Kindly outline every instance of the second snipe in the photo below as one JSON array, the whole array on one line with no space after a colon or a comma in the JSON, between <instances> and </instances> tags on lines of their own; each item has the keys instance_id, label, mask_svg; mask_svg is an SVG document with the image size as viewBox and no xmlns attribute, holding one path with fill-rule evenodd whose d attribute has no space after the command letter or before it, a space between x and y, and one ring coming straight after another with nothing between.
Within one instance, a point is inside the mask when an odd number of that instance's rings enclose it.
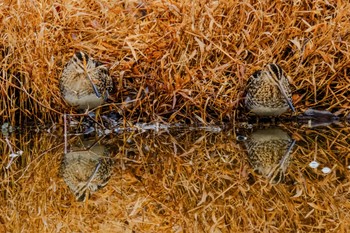
<instances>
[{"instance_id":1,"label":"second snipe","mask_svg":"<svg viewBox=\"0 0 350 233\"><path fill-rule=\"evenodd\" d=\"M295 111L291 97L291 90L290 85L287 78L282 69L279 65L275 64L268 64L264 69L257 71L252 75L250 77L246 88L245 105L248 110L253 113L259 116L278 116L286 112L290 108L294 113Z\"/></svg>"}]
</instances>

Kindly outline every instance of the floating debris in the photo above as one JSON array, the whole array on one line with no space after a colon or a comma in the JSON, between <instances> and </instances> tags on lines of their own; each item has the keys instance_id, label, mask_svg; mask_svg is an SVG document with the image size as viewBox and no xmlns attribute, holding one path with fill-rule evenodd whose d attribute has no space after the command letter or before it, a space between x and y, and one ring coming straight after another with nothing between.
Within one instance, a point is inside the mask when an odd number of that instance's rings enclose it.
<instances>
[{"instance_id":1,"label":"floating debris","mask_svg":"<svg viewBox=\"0 0 350 233\"><path fill-rule=\"evenodd\" d=\"M253 129L253 124L249 124L248 122L239 122L237 126L239 127L237 128L249 129Z\"/></svg>"},{"instance_id":2,"label":"floating debris","mask_svg":"<svg viewBox=\"0 0 350 233\"><path fill-rule=\"evenodd\" d=\"M111 134L112 132L113 131L109 129L105 129L104 132L105 135Z\"/></svg>"},{"instance_id":3,"label":"floating debris","mask_svg":"<svg viewBox=\"0 0 350 233\"><path fill-rule=\"evenodd\" d=\"M8 163L6 167L6 169L9 169L15 158L20 156L24 153L22 152L24 151L20 150L16 152L14 152L10 142L7 137L6 139L5 137L5 140L7 144L9 147L11 154L10 152L9 158L10 156L10 161Z\"/></svg>"},{"instance_id":4,"label":"floating debris","mask_svg":"<svg viewBox=\"0 0 350 233\"><path fill-rule=\"evenodd\" d=\"M208 126L191 127L188 128L191 130L197 130L199 129L204 130L208 132L218 133L222 131L222 128L219 126L212 125L208 125Z\"/></svg>"},{"instance_id":5,"label":"floating debris","mask_svg":"<svg viewBox=\"0 0 350 233\"><path fill-rule=\"evenodd\" d=\"M3 135L8 136L10 132L11 134L13 131L13 127L7 122L5 122L1 127L1 131Z\"/></svg>"},{"instance_id":6,"label":"floating debris","mask_svg":"<svg viewBox=\"0 0 350 233\"><path fill-rule=\"evenodd\" d=\"M6 168L7 169L9 169L13 162L15 158L21 156L23 153L23 151L17 151L16 153L12 153L9 155L10 159L10 160L7 165Z\"/></svg>"},{"instance_id":7,"label":"floating debris","mask_svg":"<svg viewBox=\"0 0 350 233\"><path fill-rule=\"evenodd\" d=\"M328 126L339 121L339 117L332 113L326 110L307 109L302 115L298 116L298 121L306 125L311 128L316 127L324 126Z\"/></svg>"},{"instance_id":8,"label":"floating debris","mask_svg":"<svg viewBox=\"0 0 350 233\"><path fill-rule=\"evenodd\" d=\"M180 130L193 131L200 130L204 130L208 132L218 133L222 131L222 127L213 125L205 126L190 126L179 124L162 124L157 122L155 123L136 123L135 125L126 127L117 127L113 129L113 132L118 133L124 131L128 131L126 132L133 131L139 131L143 132L150 131L161 132L159 131Z\"/></svg>"},{"instance_id":9,"label":"floating debris","mask_svg":"<svg viewBox=\"0 0 350 233\"><path fill-rule=\"evenodd\" d=\"M328 167L324 167L324 169L323 167L321 171L325 174L329 174L331 171L332 170Z\"/></svg>"},{"instance_id":10,"label":"floating debris","mask_svg":"<svg viewBox=\"0 0 350 233\"><path fill-rule=\"evenodd\" d=\"M313 161L309 163L309 165L310 167L315 169L316 168L320 165L317 161Z\"/></svg>"},{"instance_id":11,"label":"floating debris","mask_svg":"<svg viewBox=\"0 0 350 233\"><path fill-rule=\"evenodd\" d=\"M92 127L90 127L86 129L85 130L83 133L84 135L88 135L94 132L95 130L95 128L91 126Z\"/></svg>"},{"instance_id":12,"label":"floating debris","mask_svg":"<svg viewBox=\"0 0 350 233\"><path fill-rule=\"evenodd\" d=\"M338 117L336 116L332 113L326 110L318 110L312 109L310 108L305 111L303 115L306 116L308 116L320 118L331 118Z\"/></svg>"},{"instance_id":13,"label":"floating debris","mask_svg":"<svg viewBox=\"0 0 350 233\"><path fill-rule=\"evenodd\" d=\"M143 123L139 123L135 124L135 127L142 131L151 130L153 130L157 132L161 129L163 130L167 130L169 129L169 125L163 124L161 124L157 122L158 123L151 124Z\"/></svg>"},{"instance_id":14,"label":"floating debris","mask_svg":"<svg viewBox=\"0 0 350 233\"><path fill-rule=\"evenodd\" d=\"M9 169L15 158L20 156L24 153L23 152L22 150L16 152L16 153L14 152L11 144L7 137L5 139L6 143L8 146L11 153L10 152L9 158L10 156L10 161L8 163L6 167L6 169Z\"/></svg>"}]
</instances>

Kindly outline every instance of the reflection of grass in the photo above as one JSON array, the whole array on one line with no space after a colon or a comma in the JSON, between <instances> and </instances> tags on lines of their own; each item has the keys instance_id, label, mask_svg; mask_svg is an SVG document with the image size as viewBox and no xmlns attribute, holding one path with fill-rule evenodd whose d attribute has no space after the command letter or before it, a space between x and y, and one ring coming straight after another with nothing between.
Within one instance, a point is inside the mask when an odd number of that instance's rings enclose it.
<instances>
[{"instance_id":1,"label":"reflection of grass","mask_svg":"<svg viewBox=\"0 0 350 233\"><path fill-rule=\"evenodd\" d=\"M9 139L14 146L24 150L23 155L9 169L1 171L0 194L0 226L10 232L19 232L23 229L29 231L51 232L59 229L63 232L123 232L127 230L139 232L171 232L181 229L196 232L207 232L214 230L237 232L258 231L277 232L290 231L311 232L329 230L349 229L348 213L350 209L348 202L349 194L348 154L350 154L349 143L349 129L321 129L323 130L290 129L298 143L293 152L285 183L272 185L264 178L254 173L247 160L245 151L237 144L234 131L217 133L200 131L167 133L156 134L151 132L113 135L113 137L101 139L110 150L115 161L112 177L106 187L92 194L89 200L82 203L76 202L74 196L58 174L63 151L62 138L61 133L49 134L33 134L13 136ZM332 173L325 175L308 167L308 163L313 160L317 151L317 161L334 169ZM8 160L6 156L9 152L6 143L0 143L0 151L4 151L2 167L6 166Z\"/></svg>"},{"instance_id":2,"label":"reflection of grass","mask_svg":"<svg viewBox=\"0 0 350 233\"><path fill-rule=\"evenodd\" d=\"M349 107L349 80L348 76L349 52L349 17L350 4L345 1L332 5L324 1L290 4L272 1L262 4L258 2L251 4L239 1L222 2L218 1L212 2L186 0L177 2L167 1L147 1L143 6L145 10L136 7L136 1L113 2L99 1L91 4L66 1L55 3L51 1L29 2L19 1L1 4L2 18L3 22L0 27L3 38L0 43L1 75L0 115L3 120L22 122L25 116L40 121L55 121L62 112L68 110L59 94L58 81L64 64L75 51L82 50L110 66L116 92L113 97L118 106L111 104L109 109L122 110L127 119L151 121L156 120L196 122L215 122L233 119L248 76L268 62L278 62L286 71L292 79L294 90L293 98L298 110L314 107L345 113ZM122 104L126 99L130 99L132 103Z\"/></svg>"}]
</instances>

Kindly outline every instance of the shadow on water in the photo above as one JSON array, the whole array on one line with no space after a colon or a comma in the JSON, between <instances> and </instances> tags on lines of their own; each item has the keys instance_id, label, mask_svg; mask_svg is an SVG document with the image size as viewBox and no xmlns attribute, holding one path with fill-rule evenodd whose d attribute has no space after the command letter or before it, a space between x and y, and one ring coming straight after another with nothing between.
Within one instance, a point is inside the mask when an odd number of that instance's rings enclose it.
<instances>
[{"instance_id":1,"label":"shadow on water","mask_svg":"<svg viewBox=\"0 0 350 233\"><path fill-rule=\"evenodd\" d=\"M217 128L185 129L134 130L100 136L96 133L89 135L69 135L67 154L64 154L63 130L59 128L42 131L28 131L1 137L0 149L2 153L1 168L0 230L11 232L28 231L66 231L153 232L171 232L194 231L198 232L267 231L275 232L286 231L341 231L349 228L349 185L350 129L346 127L332 127L309 128L296 125L282 126L278 128L242 129L221 130ZM24 152L15 157L10 165L10 154L16 154L19 150Z\"/></svg>"}]
</instances>

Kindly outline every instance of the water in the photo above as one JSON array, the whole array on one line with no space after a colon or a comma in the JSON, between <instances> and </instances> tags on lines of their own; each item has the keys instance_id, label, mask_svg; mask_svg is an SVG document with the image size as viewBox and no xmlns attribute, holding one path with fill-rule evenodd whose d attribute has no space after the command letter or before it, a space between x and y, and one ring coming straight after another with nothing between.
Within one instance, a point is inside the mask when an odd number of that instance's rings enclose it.
<instances>
[{"instance_id":1,"label":"water","mask_svg":"<svg viewBox=\"0 0 350 233\"><path fill-rule=\"evenodd\" d=\"M223 129L219 127L186 128L144 125L140 124L137 129L129 130L108 131L106 136L94 131L87 135L68 135L67 155L64 155L64 133L61 127L42 130L15 132L2 135L0 146L2 152L1 169L1 200L0 232L188 232L243 232L326 231L344 232L350 225L348 214L350 210L349 177L350 137L349 128L345 126L309 128L296 125L257 130L249 129Z\"/></svg>"}]
</instances>

